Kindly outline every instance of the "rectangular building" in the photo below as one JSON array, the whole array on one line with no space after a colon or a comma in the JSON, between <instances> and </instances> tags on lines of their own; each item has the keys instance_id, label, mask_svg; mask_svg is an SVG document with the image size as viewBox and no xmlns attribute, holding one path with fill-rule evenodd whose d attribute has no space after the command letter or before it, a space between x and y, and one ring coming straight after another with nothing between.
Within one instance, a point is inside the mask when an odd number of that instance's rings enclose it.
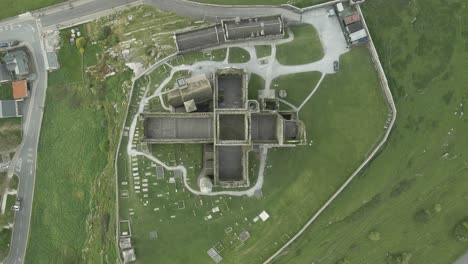
<instances>
[{"instance_id":1,"label":"rectangular building","mask_svg":"<svg viewBox=\"0 0 468 264\"><path fill-rule=\"evenodd\" d=\"M21 115L21 111L19 102L14 100L0 100L0 118L20 117Z\"/></svg>"}]
</instances>

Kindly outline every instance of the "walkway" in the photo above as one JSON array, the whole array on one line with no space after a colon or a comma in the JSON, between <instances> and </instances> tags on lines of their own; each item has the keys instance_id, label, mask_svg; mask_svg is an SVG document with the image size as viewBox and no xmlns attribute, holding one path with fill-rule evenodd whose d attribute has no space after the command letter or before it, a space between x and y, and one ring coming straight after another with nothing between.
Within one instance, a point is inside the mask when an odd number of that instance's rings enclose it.
<instances>
[{"instance_id":1,"label":"walkway","mask_svg":"<svg viewBox=\"0 0 468 264\"><path fill-rule=\"evenodd\" d=\"M152 95L148 95L148 87L146 87L144 95L139 104L138 111L134 116L129 131L129 139L127 150L129 156L143 156L162 166L169 171L177 170L182 172L185 187L191 192L196 195L206 195L211 196L222 195L241 196L245 195L249 196L253 196L255 192L262 189L264 174L268 148L262 149L259 173L257 182L252 188L242 191L223 191L219 192L203 193L194 189L188 184L186 168L182 165L174 166L169 166L150 154L132 149L134 135L139 114L143 113L145 105L152 99L156 97L160 97L164 88L172 79L175 73L179 71L189 71L195 74L200 73L213 72L217 69L227 67L236 67L245 69L247 72L256 74L265 79L265 85L264 89L269 90L271 82L276 78L282 75L306 72L318 71L322 73L321 78L317 84L312 90L309 95L299 107L292 107L295 109L300 110L314 94L327 74L334 74L333 62L338 59L343 54L349 51L338 21L335 17L329 17L325 8L309 11L303 14L303 21L315 27L320 38L324 51L324 57L319 61L302 65L288 66L280 64L276 58L276 49L277 45L285 44L294 40L294 35L290 30L288 39L260 41L250 41L245 43L229 44L216 47L216 49L223 48L227 48L226 58L223 62L207 61L197 62L191 65L170 66L171 70L169 75L157 88ZM249 61L242 63L228 63L229 51L230 47L240 47L245 49L249 53L250 57ZM255 49L255 45L271 45L272 49L271 55L267 59L267 63L262 62L266 58L258 59ZM152 66L150 71L145 71L145 75L149 75L151 71L162 65L167 63L174 57L171 56ZM290 104L286 100L285 104Z\"/></svg>"}]
</instances>

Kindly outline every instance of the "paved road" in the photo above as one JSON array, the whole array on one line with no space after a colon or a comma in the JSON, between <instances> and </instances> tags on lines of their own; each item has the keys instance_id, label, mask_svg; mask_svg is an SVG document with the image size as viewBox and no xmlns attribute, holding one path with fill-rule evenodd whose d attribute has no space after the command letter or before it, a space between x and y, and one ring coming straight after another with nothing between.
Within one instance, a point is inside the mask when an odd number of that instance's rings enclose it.
<instances>
[{"instance_id":1,"label":"paved road","mask_svg":"<svg viewBox=\"0 0 468 264\"><path fill-rule=\"evenodd\" d=\"M143 2L139 0L110 0L88 1L84 1L76 1L71 4L67 3L61 5L57 5L57 8L49 9L44 9L39 11L33 12L33 15L40 18L42 27L46 29L50 28L52 29L66 27L72 24L83 23L107 15L112 12L115 8L131 4Z\"/></svg>"},{"instance_id":2,"label":"paved road","mask_svg":"<svg viewBox=\"0 0 468 264\"><path fill-rule=\"evenodd\" d=\"M44 63L36 21L30 17L26 20L24 16L10 21L6 21L0 25L0 38L5 39L15 39L26 43L32 54L35 59L34 68L37 74L36 79L33 83L31 97L25 100L25 106L23 116L23 141L12 162L11 169L20 177L20 182L17 196L23 199L22 210L16 213L13 232L10 247L11 249L9 254L7 263L22 263L24 258L28 237L35 177L36 156L42 117L42 108L45 96L47 74L44 67Z\"/></svg>"},{"instance_id":3,"label":"paved road","mask_svg":"<svg viewBox=\"0 0 468 264\"><path fill-rule=\"evenodd\" d=\"M197 3L185 1L186 0L145 0L145 4L151 5L163 11L173 12L179 15L191 17L202 20L204 19L210 21L218 20L222 18L231 18L239 16L244 17L264 15L280 14L289 19L296 20L300 20L300 15L289 10L281 8L270 6L254 7L256 6L242 7L230 7L215 5L205 5Z\"/></svg>"},{"instance_id":4,"label":"paved road","mask_svg":"<svg viewBox=\"0 0 468 264\"><path fill-rule=\"evenodd\" d=\"M468 264L468 252L466 253L457 260L454 264Z\"/></svg>"},{"instance_id":5,"label":"paved road","mask_svg":"<svg viewBox=\"0 0 468 264\"><path fill-rule=\"evenodd\" d=\"M163 11L173 12L179 15L192 17L196 19L212 21L224 18L230 18L240 16L250 16L263 15L280 14L289 19L296 20L300 20L301 16L287 9L274 7L225 7L212 5L208 6L196 3L179 0L101 0L97 1L82 0L63 4L50 9L44 9L33 13L34 16L40 18L43 29L51 29L60 28L89 21L110 13L115 9L130 4L135 4L144 3L150 5Z\"/></svg>"}]
</instances>

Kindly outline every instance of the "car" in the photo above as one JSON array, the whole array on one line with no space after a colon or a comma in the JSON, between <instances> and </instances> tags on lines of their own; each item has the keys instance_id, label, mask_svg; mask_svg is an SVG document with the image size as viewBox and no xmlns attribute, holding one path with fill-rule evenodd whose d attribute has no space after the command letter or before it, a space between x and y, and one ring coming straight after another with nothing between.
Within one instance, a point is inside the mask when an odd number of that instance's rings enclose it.
<instances>
[{"instance_id":1,"label":"car","mask_svg":"<svg viewBox=\"0 0 468 264\"><path fill-rule=\"evenodd\" d=\"M9 47L9 44L6 42L0 42L0 48L5 48Z\"/></svg>"},{"instance_id":2,"label":"car","mask_svg":"<svg viewBox=\"0 0 468 264\"><path fill-rule=\"evenodd\" d=\"M15 202L15 204L10 208L15 211L20 211L21 209L21 200L19 197Z\"/></svg>"},{"instance_id":3,"label":"car","mask_svg":"<svg viewBox=\"0 0 468 264\"><path fill-rule=\"evenodd\" d=\"M10 41L9 44L10 48L11 47L18 45L20 42L16 40L12 41Z\"/></svg>"},{"instance_id":4,"label":"car","mask_svg":"<svg viewBox=\"0 0 468 264\"><path fill-rule=\"evenodd\" d=\"M338 61L334 61L333 63L334 71L337 72L339 71L340 66Z\"/></svg>"}]
</instances>

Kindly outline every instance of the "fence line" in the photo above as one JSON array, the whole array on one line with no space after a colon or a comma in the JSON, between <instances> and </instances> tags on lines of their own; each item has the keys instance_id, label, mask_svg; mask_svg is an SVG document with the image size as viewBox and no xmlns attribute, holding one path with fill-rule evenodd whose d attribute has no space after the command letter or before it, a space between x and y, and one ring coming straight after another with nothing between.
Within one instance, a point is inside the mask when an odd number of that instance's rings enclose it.
<instances>
[{"instance_id":1,"label":"fence line","mask_svg":"<svg viewBox=\"0 0 468 264\"><path fill-rule=\"evenodd\" d=\"M378 73L380 81L386 97L389 108L390 108L391 120L386 127L385 135L378 145L369 155L366 159L340 187L311 218L290 240L265 261L264 264L270 263L285 249L293 243L319 216L334 200L367 165L376 155L380 151L387 141L396 119L396 109L390 88L378 55L373 42L362 12L358 4L357 9L362 19L365 28L369 37L368 47L371 54L374 66Z\"/></svg>"}]
</instances>

